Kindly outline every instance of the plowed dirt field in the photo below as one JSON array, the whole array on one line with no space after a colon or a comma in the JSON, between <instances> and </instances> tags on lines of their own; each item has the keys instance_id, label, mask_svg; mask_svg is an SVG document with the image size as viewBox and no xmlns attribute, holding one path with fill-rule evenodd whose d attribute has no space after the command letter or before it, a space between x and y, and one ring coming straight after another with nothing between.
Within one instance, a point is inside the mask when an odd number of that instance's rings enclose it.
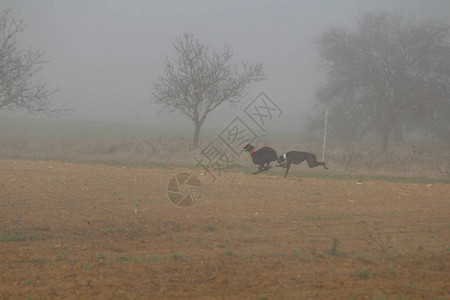
<instances>
[{"instance_id":1,"label":"plowed dirt field","mask_svg":"<svg viewBox=\"0 0 450 300\"><path fill-rule=\"evenodd\" d=\"M175 168L145 168L43 161L0 160L0 299L385 299L448 299L450 295L450 185L441 183L423 184L289 177L285 179L278 175L226 172L214 182L198 170ZM202 184L201 202L191 207L179 208L168 200L167 189L170 179L182 172L194 173Z\"/></svg>"}]
</instances>

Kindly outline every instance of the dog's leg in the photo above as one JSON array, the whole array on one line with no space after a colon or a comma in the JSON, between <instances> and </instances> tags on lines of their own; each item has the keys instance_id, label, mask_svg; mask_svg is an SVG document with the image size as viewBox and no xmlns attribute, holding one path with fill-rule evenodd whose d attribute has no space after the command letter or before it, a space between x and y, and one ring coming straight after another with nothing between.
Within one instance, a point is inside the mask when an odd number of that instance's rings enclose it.
<instances>
[{"instance_id":1,"label":"dog's leg","mask_svg":"<svg viewBox=\"0 0 450 300\"><path fill-rule=\"evenodd\" d=\"M314 159L309 159L308 158L307 163L309 167L309 168L313 168L317 166L318 166L318 165L317 161L312 160Z\"/></svg>"},{"instance_id":2,"label":"dog's leg","mask_svg":"<svg viewBox=\"0 0 450 300\"><path fill-rule=\"evenodd\" d=\"M270 169L271 168L270 163L271 162L267 162L265 167L264 170L266 171Z\"/></svg>"},{"instance_id":3,"label":"dog's leg","mask_svg":"<svg viewBox=\"0 0 450 300\"><path fill-rule=\"evenodd\" d=\"M326 169L328 169L325 162L319 162L317 161L317 157L314 155L312 155L308 157L307 162L309 167L312 168L319 166L323 166Z\"/></svg>"},{"instance_id":4,"label":"dog's leg","mask_svg":"<svg viewBox=\"0 0 450 300\"><path fill-rule=\"evenodd\" d=\"M264 164L260 164L258 168L258 171L257 171L252 174L257 174L263 172L264 170Z\"/></svg>"},{"instance_id":5,"label":"dog's leg","mask_svg":"<svg viewBox=\"0 0 450 300\"><path fill-rule=\"evenodd\" d=\"M312 168L319 166L323 166L326 170L327 169L329 168L327 167L325 162L319 162L316 160L317 161L312 161L308 160L307 163L308 161L308 165L311 169Z\"/></svg>"},{"instance_id":6,"label":"dog's leg","mask_svg":"<svg viewBox=\"0 0 450 300\"><path fill-rule=\"evenodd\" d=\"M279 167L286 168L287 164L287 161L283 163L280 163L276 166Z\"/></svg>"},{"instance_id":7,"label":"dog's leg","mask_svg":"<svg viewBox=\"0 0 450 300\"><path fill-rule=\"evenodd\" d=\"M285 179L287 177L290 167L291 164L290 161L289 161L286 166L286 169L284 177Z\"/></svg>"}]
</instances>

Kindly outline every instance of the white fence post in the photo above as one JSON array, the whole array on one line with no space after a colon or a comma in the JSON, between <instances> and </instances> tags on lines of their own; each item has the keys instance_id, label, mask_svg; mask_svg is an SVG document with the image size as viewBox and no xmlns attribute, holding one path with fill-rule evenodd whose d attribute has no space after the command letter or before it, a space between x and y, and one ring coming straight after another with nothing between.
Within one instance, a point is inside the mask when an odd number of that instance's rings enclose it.
<instances>
[{"instance_id":1,"label":"white fence post","mask_svg":"<svg viewBox=\"0 0 450 300\"><path fill-rule=\"evenodd\" d=\"M323 146L322 161L325 161L326 143L327 139L327 130L328 110L326 106L325 109L325 120L324 129Z\"/></svg>"}]
</instances>

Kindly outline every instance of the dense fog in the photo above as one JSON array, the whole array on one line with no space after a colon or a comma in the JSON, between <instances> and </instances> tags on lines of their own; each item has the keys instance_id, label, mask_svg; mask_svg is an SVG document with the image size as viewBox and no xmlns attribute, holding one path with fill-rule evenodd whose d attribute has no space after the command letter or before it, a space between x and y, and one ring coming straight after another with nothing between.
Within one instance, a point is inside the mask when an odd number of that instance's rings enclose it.
<instances>
[{"instance_id":1,"label":"dense fog","mask_svg":"<svg viewBox=\"0 0 450 300\"><path fill-rule=\"evenodd\" d=\"M272 125L276 128L291 129L302 126L306 117L312 110L317 86L323 81L323 76L318 69L318 60L313 41L320 33L333 26L354 27L356 19L361 13L375 11L399 12L406 16L422 20L428 19L448 21L450 17L450 2L446 0L361 1L357 0L332 1L120 1L51 1L3 0L0 5L2 11L9 8L15 18L23 20L27 25L26 30L18 35L19 44L25 49L44 50L47 62L36 78L60 90L51 99L56 105L73 108L74 112L62 119L191 126L191 121L180 113L158 114L160 107L151 103L151 92L154 84L164 71L164 58L174 56L174 41L185 33L193 33L199 41L218 51L226 44L234 51L233 62L263 63L267 80L249 86L248 95L244 100L251 100L263 91L283 109L284 117ZM225 103L212 113L204 124L206 128L221 128L233 118L244 105L231 106ZM0 111L0 117L47 118L41 114L36 116L16 111Z\"/></svg>"}]
</instances>

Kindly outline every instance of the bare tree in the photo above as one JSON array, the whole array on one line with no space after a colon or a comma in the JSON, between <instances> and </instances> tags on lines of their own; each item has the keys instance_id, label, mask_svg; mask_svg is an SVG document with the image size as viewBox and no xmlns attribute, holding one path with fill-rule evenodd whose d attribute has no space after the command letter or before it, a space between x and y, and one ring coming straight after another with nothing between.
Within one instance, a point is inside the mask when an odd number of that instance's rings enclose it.
<instances>
[{"instance_id":1,"label":"bare tree","mask_svg":"<svg viewBox=\"0 0 450 300\"><path fill-rule=\"evenodd\" d=\"M35 79L35 75L40 71L46 62L43 58L44 53L41 51L19 49L17 43L17 36L25 30L25 26L22 20L16 20L11 14L9 8L0 15L0 110L21 109L25 110L31 113L44 113L50 115L54 115L68 110L62 110L52 107L49 98L58 90L46 88L46 83L40 83Z\"/></svg>"},{"instance_id":2,"label":"bare tree","mask_svg":"<svg viewBox=\"0 0 450 300\"><path fill-rule=\"evenodd\" d=\"M183 38L178 38L174 44L176 55L175 60L166 59L165 66L165 73L154 86L152 94L154 102L162 105L162 110L167 112L180 111L193 121L195 130L193 140L193 146L198 146L200 130L208 114L224 102L235 103L245 97L247 88L250 82L264 80L263 64L253 64L243 63L239 65L232 65L231 60L233 53L229 46L225 46L222 52L211 51L207 46L201 43L191 34L184 34Z\"/></svg>"},{"instance_id":3,"label":"bare tree","mask_svg":"<svg viewBox=\"0 0 450 300\"><path fill-rule=\"evenodd\" d=\"M379 135L382 140L382 149L386 150L390 136L401 143L404 130L421 130L434 135L443 140L450 140L450 59L450 25L437 21L417 22L412 19L407 20L397 13L378 12L363 14L358 20L358 28L352 31L344 28L332 28L321 35L316 43L324 68L327 72L327 83L318 88L317 99L320 103L327 105L331 113L329 125L337 131L350 131L353 136L360 136L367 133Z\"/></svg>"}]
</instances>

